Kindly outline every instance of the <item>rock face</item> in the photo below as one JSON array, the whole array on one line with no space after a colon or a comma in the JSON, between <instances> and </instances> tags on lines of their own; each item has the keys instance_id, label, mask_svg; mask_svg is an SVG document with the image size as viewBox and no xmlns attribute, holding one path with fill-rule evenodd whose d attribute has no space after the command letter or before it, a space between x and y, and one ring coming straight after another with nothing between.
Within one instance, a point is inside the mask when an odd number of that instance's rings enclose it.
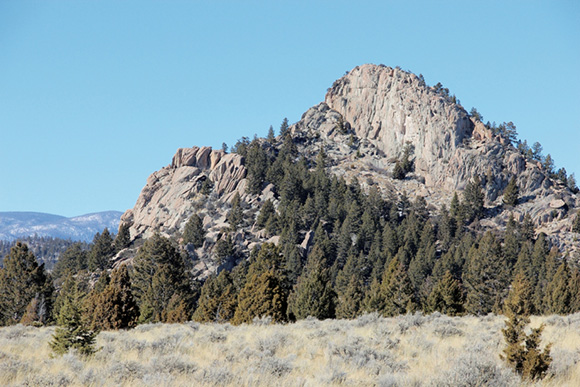
<instances>
[{"instance_id":1,"label":"rock face","mask_svg":"<svg viewBox=\"0 0 580 387\"><path fill-rule=\"evenodd\" d=\"M404 191L411 197L424 196L432 212L449 203L454 193L461 192L472 177L479 176L484 186L488 214L482 226L492 228L503 228L510 213L519 221L528 213L541 230L554 237L554 242L564 250L571 251L579 248L578 243L561 234L569 224L567 217L570 210L580 206L580 199L567 188L551 179L538 163L527 160L504 138L496 135L482 123L474 119L450 97L425 84L423 80L411 73L385 66L363 65L354 69L331 86L323 102L306 111L300 120L289 128L301 154L313 161L322 146L329 157L329 170L349 180L356 177L364 188L375 184L385 196L395 196ZM226 220L230 199L238 192L247 211L252 217L259 208L259 203L271 198L277 204L276 194L271 184L259 195L246 194L246 169L243 157L204 147L180 148L173 158L172 163L151 175L134 208L123 215L122 222L132 223L131 234L133 239L147 238L154 232L177 236L193 212L200 214L208 231L208 243L196 254L206 260L199 264L201 271L209 272L217 266L207 258L212 246L221 236L221 230L229 225ZM403 180L391 179L391 172L397 159L401 157L406 144L412 144L415 169ZM514 175L520 191L520 203L513 208L504 208L502 200L503 191ZM245 248L267 241L260 231L250 227L233 236ZM201 200L203 186L208 182L213 186L210 196Z\"/></svg>"},{"instance_id":2,"label":"rock face","mask_svg":"<svg viewBox=\"0 0 580 387\"><path fill-rule=\"evenodd\" d=\"M445 98L430 89L415 75L401 70L371 65L365 65L356 68L347 75L336 82L326 95L325 101L328 106L342 115L344 121L348 122L358 137L370 140L387 157L397 157L401 155L404 145L408 142L415 146L416 170L425 175L427 186L443 183L447 188L456 188L457 181L450 180L445 163L449 163L463 145L464 141L470 138L474 127L467 113L456 104L448 103Z\"/></svg>"},{"instance_id":3,"label":"rock face","mask_svg":"<svg viewBox=\"0 0 580 387\"><path fill-rule=\"evenodd\" d=\"M207 179L213 187L212 192L216 201L223 201L231 197L234 192L244 193L246 170L242 157L236 154L226 154L221 150L216 151L208 147L179 148L170 166L165 167L151 175L141 193L134 208L126 212L121 218L121 222L133 224L130 229L132 238L148 238L156 231L169 235L181 230L185 223L196 209L194 206L196 197L200 192Z\"/></svg>"}]
</instances>

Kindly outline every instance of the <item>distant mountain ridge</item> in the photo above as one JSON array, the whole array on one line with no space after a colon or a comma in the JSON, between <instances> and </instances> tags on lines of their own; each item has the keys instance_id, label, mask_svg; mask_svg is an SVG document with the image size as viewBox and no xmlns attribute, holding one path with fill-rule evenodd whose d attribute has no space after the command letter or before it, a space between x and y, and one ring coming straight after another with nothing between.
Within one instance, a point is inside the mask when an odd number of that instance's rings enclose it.
<instances>
[{"instance_id":1,"label":"distant mountain ridge","mask_svg":"<svg viewBox=\"0 0 580 387\"><path fill-rule=\"evenodd\" d=\"M0 240L11 241L16 239L35 235L45 237L50 237L90 242L95 234L102 231L106 227L113 233L117 232L122 212L116 211L105 211L72 217L68 217L52 214L33 212L0 212Z\"/></svg>"}]
</instances>

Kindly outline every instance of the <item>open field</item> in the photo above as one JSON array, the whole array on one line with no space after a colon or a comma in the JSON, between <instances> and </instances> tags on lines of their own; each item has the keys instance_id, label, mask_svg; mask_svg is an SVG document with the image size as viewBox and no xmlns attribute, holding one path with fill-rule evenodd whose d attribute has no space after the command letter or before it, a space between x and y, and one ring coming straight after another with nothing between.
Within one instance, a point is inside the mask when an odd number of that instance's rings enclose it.
<instances>
[{"instance_id":1,"label":"open field","mask_svg":"<svg viewBox=\"0 0 580 387\"><path fill-rule=\"evenodd\" d=\"M427 316L419 314L385 319L374 314L362 316L355 320L333 320L321 321L310 319L287 325L268 324L268 319L260 320L251 325L157 324L142 325L131 331L101 332L96 340L99 350L91 359L85 360L73 353L52 359L48 344L55 329L19 326L0 328L0 386L86 385L91 386L210 386L214 385L273 386L308 386L331 385L382 386L499 386L520 385L519 378L504 366L499 356L504 346L501 330L504 326L504 316L468 317L449 317L435 313ZM580 313L568 316L533 317L531 327L546 323L542 343L553 342L551 376L537 385L556 386L580 386Z\"/></svg>"}]
</instances>

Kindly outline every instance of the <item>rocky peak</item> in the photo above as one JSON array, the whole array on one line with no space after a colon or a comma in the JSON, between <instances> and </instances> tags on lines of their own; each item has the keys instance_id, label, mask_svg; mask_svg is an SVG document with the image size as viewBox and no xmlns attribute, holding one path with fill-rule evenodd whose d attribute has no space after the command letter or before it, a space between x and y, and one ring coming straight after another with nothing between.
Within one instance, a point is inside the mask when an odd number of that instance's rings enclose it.
<instances>
[{"instance_id":1,"label":"rocky peak","mask_svg":"<svg viewBox=\"0 0 580 387\"><path fill-rule=\"evenodd\" d=\"M474 119L448 95L426 85L422 78L397 68L364 64L355 68L333 84L326 94L325 101L309 109L289 130L302 156L313 162L322 146L329 157L328 168L333 174L344 176L348 181L356 177L363 187L377 186L384 195L394 197L404 192L412 199L420 195L426 199L429 209L435 212L443 205L448 206L455 191L461 192L469 180L476 176L481 178L486 196L487 215L480 225L491 229L503 228L510 214L520 221L526 213L565 251L569 246L578 250L578 243L564 232L569 225L568 211L580 205L580 199L555 181L536 163L525 158L509 142L495 134L482 123ZM232 196L239 192L249 219L253 219L266 199L271 199L277 204L277 194L271 183L259 195L246 194L246 168L243 157L206 147L178 148L171 164L152 174L140 195L134 208L123 215L122 222L132 223L131 234L133 239L147 238L157 231L169 236L179 235L188 219L194 212L201 216L208 232L206 245L195 253L201 260L206 274L217 267L211 257L211 250L228 225L226 218ZM403 180L392 179L392 171L406 144L414 145L414 170ZM261 231L249 225L232 237L246 251L254 245L266 241ZM502 205L503 191L512 177L516 177L521 199L519 205L508 209ZM280 146L282 139L278 138L267 146ZM201 191L210 184L212 188L210 195Z\"/></svg>"},{"instance_id":2,"label":"rocky peak","mask_svg":"<svg viewBox=\"0 0 580 387\"><path fill-rule=\"evenodd\" d=\"M148 178L147 183L141 192L134 208L123 215L121 221L132 224L130 230L132 238L147 238L155 232L160 232L167 235L180 231L195 209L195 199L201 192L205 183L210 185L214 201L229 201L235 192L244 193L245 185L246 168L242 156L235 154L227 154L221 150L214 150L210 147L179 148L174 156L171 164L154 173Z\"/></svg>"},{"instance_id":3,"label":"rocky peak","mask_svg":"<svg viewBox=\"0 0 580 387\"><path fill-rule=\"evenodd\" d=\"M406 143L413 144L416 158L415 164L416 172L424 176L427 186L443 186L448 190L454 190L461 187L462 181L455 179L449 180L450 174L446 166L472 136L474 124L465 110L425 84L423 80L411 73L385 66L363 65L356 68L334 83L326 95L325 101L328 106L340 114L358 137L369 140L388 158L399 157Z\"/></svg>"}]
</instances>

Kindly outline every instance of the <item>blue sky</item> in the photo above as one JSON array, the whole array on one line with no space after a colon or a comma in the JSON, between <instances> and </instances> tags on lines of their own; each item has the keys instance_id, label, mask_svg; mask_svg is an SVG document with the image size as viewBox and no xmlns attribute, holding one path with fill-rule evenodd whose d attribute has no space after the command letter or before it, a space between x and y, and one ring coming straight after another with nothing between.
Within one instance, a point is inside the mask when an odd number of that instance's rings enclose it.
<instances>
[{"instance_id":1,"label":"blue sky","mask_svg":"<svg viewBox=\"0 0 580 387\"><path fill-rule=\"evenodd\" d=\"M169 164L177 148L198 145L220 147L223 141L230 145L242 136L265 135L271 124L277 129L285 116L293 123L311 106L323 101L326 89L347 71L363 63L380 63L423 74L428 84L443 83L467 110L475 106L487 121L514 121L522 139L539 141L559 166L580 176L580 2L576 1L395 1L187 1L0 1L0 211L38 211L70 216L99 211L132 208L149 174Z\"/></svg>"}]
</instances>

